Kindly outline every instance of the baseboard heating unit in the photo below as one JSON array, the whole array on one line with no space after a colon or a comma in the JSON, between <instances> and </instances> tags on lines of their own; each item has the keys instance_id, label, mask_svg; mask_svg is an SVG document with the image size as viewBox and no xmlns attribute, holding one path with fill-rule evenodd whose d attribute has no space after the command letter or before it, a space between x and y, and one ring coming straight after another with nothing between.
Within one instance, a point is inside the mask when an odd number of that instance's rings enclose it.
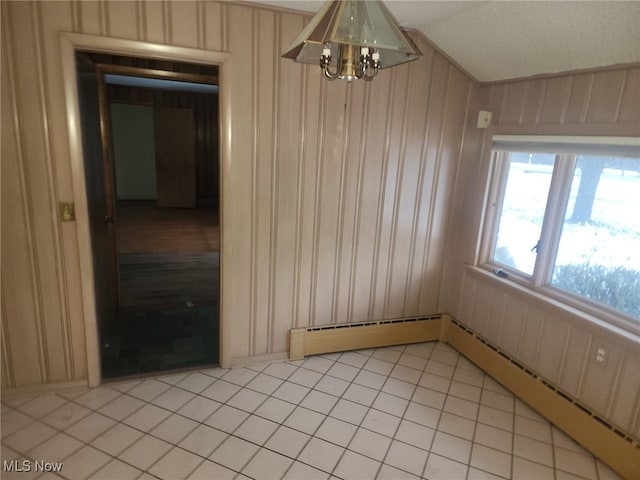
<instances>
[{"instance_id":1,"label":"baseboard heating unit","mask_svg":"<svg viewBox=\"0 0 640 480\"><path fill-rule=\"evenodd\" d=\"M432 315L424 317L348 323L337 324L319 327L298 328L290 330L290 346L289 359L294 360L301 359L305 356L335 352L411 343L434 341L441 339L441 331L445 315Z\"/></svg>"}]
</instances>

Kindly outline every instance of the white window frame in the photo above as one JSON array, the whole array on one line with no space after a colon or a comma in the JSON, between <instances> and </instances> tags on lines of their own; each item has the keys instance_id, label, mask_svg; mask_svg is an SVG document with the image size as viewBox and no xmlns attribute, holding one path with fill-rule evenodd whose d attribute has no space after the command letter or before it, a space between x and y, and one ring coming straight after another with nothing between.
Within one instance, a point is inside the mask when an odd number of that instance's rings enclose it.
<instances>
[{"instance_id":1,"label":"white window frame","mask_svg":"<svg viewBox=\"0 0 640 480\"><path fill-rule=\"evenodd\" d=\"M592 137L550 136L493 135L486 204L482 225L481 243L478 266L491 271L504 282L514 282L542 296L561 303L636 334L640 334L640 320L610 307L552 285L551 280L560 240L577 158L580 154L603 155L640 156L640 137ZM555 153L556 155L540 236L540 248L536 255L532 276L493 260L504 193L506 188L509 153L514 151Z\"/></svg>"}]
</instances>

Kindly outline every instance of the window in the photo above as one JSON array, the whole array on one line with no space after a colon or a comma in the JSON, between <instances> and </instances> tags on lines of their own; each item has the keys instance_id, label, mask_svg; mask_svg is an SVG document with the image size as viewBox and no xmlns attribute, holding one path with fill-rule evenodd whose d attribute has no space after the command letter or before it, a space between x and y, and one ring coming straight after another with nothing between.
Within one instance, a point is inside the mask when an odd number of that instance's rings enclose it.
<instances>
[{"instance_id":1,"label":"window","mask_svg":"<svg viewBox=\"0 0 640 480\"><path fill-rule=\"evenodd\" d=\"M486 263L500 276L507 277L593 313L604 313L616 323L636 328L640 323L640 138L532 137L493 136L493 170L491 196L486 217L484 248Z\"/></svg>"}]
</instances>

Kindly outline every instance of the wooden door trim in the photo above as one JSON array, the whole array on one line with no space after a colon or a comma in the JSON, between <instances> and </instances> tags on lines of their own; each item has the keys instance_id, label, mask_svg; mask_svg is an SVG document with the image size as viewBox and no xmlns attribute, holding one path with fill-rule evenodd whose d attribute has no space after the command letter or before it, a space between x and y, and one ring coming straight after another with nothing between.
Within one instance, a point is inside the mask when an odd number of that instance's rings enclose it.
<instances>
[{"instance_id":1,"label":"wooden door trim","mask_svg":"<svg viewBox=\"0 0 640 480\"><path fill-rule=\"evenodd\" d=\"M220 304L219 308L220 338L219 363L223 368L231 365L231 323L224 320L224 286L226 276L224 246L224 180L231 157L231 109L233 84L231 80L232 57L230 53L198 49L68 32L59 32L61 62L64 84L64 99L66 108L72 183L76 214L76 226L82 302L87 360L87 378L89 386L98 386L101 382L100 349L97 319L90 228L83 155L81 123L75 61L76 51L86 51L143 57L164 60L217 65L221 67L219 74L219 118L221 199L220 204L221 253L220 266Z\"/></svg>"}]
</instances>

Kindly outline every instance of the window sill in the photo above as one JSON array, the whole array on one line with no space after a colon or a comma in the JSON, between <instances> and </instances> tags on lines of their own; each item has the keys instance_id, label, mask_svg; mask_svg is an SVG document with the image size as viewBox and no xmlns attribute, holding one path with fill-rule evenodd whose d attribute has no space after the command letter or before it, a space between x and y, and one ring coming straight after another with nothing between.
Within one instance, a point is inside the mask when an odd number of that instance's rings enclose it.
<instances>
[{"instance_id":1,"label":"window sill","mask_svg":"<svg viewBox=\"0 0 640 480\"><path fill-rule=\"evenodd\" d=\"M623 340L633 348L637 348L640 344L640 326L624 328L609 322L589 312L584 311L575 307L541 291L533 289L507 277L499 276L487 267L465 265L465 273L478 280L492 284L509 293L520 298L528 303L533 303L548 311L555 313L579 327L589 329L596 335L600 336L604 335L612 337L617 341Z\"/></svg>"}]
</instances>

